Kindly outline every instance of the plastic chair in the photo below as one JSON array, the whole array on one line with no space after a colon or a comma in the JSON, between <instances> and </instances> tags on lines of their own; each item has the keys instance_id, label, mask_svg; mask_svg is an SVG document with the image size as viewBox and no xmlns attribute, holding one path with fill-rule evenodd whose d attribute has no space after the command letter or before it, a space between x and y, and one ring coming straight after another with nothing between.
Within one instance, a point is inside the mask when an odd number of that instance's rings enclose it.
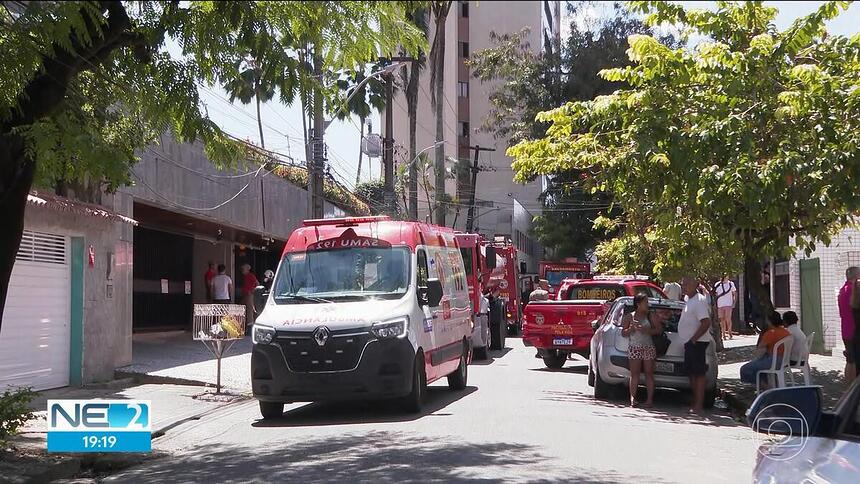
<instances>
[{"instance_id":1,"label":"plastic chair","mask_svg":"<svg viewBox=\"0 0 860 484\"><path fill-rule=\"evenodd\" d=\"M775 375L777 382L777 387L786 387L785 375L790 365L790 356L793 339L790 335L777 342L774 346L770 368L763 370L759 370L756 375L756 390L758 395L761 391L760 389L761 375ZM779 357L780 353L783 355L781 361Z\"/></svg>"},{"instance_id":2,"label":"plastic chair","mask_svg":"<svg viewBox=\"0 0 860 484\"><path fill-rule=\"evenodd\" d=\"M807 343L805 353L801 353L801 359L799 363L803 364L789 365L789 374L792 386L796 385L795 378L795 371L799 371L802 373L804 381L804 385L808 386L811 385L811 370L809 364L809 356L811 352L811 348L815 334L815 331L807 335Z\"/></svg>"}]
</instances>

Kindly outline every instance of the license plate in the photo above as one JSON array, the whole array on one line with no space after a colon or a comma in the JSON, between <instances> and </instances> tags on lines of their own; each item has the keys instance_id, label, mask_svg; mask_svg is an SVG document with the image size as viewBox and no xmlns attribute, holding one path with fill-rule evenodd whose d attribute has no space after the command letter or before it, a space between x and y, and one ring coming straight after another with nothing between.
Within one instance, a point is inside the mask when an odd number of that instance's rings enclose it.
<instances>
[{"instance_id":1,"label":"license plate","mask_svg":"<svg viewBox=\"0 0 860 484\"><path fill-rule=\"evenodd\" d=\"M655 371L663 373L674 373L674 364L670 362L655 362Z\"/></svg>"},{"instance_id":2,"label":"license plate","mask_svg":"<svg viewBox=\"0 0 860 484\"><path fill-rule=\"evenodd\" d=\"M553 345L573 345L573 338L554 338L553 341Z\"/></svg>"}]
</instances>

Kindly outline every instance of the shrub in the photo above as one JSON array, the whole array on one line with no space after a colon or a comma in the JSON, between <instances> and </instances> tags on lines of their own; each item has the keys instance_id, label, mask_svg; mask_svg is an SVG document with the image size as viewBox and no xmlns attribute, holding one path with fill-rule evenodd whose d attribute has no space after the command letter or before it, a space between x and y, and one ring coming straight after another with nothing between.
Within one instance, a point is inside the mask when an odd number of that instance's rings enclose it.
<instances>
[{"instance_id":1,"label":"shrub","mask_svg":"<svg viewBox=\"0 0 860 484\"><path fill-rule=\"evenodd\" d=\"M9 438L16 434L17 430L33 416L33 412L29 409L29 403L38 395L29 388L6 390L0 397L0 448L4 448Z\"/></svg>"}]
</instances>

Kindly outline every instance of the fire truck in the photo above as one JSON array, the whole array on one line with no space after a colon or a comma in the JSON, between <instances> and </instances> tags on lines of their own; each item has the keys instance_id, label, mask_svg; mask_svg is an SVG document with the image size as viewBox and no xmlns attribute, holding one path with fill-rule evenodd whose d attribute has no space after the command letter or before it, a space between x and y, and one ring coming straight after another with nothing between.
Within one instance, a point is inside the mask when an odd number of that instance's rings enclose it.
<instances>
[{"instance_id":1,"label":"fire truck","mask_svg":"<svg viewBox=\"0 0 860 484\"><path fill-rule=\"evenodd\" d=\"M541 279L546 279L549 283L550 287L549 291L551 300L555 300L558 289L564 279L587 279L591 277L591 268L589 262L582 262L575 258L566 258L560 261L541 261L539 264L539 274Z\"/></svg>"},{"instance_id":2,"label":"fire truck","mask_svg":"<svg viewBox=\"0 0 860 484\"><path fill-rule=\"evenodd\" d=\"M481 297L484 292L498 289L498 298L489 310L488 328L482 329L477 322L472 340L478 358L487 353L486 349L503 349L506 333L519 330L521 318L520 295L518 289L518 279L516 259L516 250L509 240L499 237L490 242L477 234L457 233L455 237L460 248L466 270L469 293L474 315L477 316L481 306Z\"/></svg>"}]
</instances>

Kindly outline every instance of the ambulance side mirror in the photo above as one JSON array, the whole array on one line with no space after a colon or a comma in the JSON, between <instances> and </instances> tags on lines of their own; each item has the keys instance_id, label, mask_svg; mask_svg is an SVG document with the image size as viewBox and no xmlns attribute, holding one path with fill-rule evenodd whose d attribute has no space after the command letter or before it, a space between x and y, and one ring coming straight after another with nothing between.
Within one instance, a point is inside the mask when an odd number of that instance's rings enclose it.
<instances>
[{"instance_id":1,"label":"ambulance side mirror","mask_svg":"<svg viewBox=\"0 0 860 484\"><path fill-rule=\"evenodd\" d=\"M487 246L485 255L486 259L486 267L491 270L496 268L496 248L491 246Z\"/></svg>"},{"instance_id":2,"label":"ambulance side mirror","mask_svg":"<svg viewBox=\"0 0 860 484\"><path fill-rule=\"evenodd\" d=\"M418 296L420 304L431 307L437 307L441 301L443 293L441 282L436 278L431 278L427 280L427 286L418 286Z\"/></svg>"}]
</instances>

